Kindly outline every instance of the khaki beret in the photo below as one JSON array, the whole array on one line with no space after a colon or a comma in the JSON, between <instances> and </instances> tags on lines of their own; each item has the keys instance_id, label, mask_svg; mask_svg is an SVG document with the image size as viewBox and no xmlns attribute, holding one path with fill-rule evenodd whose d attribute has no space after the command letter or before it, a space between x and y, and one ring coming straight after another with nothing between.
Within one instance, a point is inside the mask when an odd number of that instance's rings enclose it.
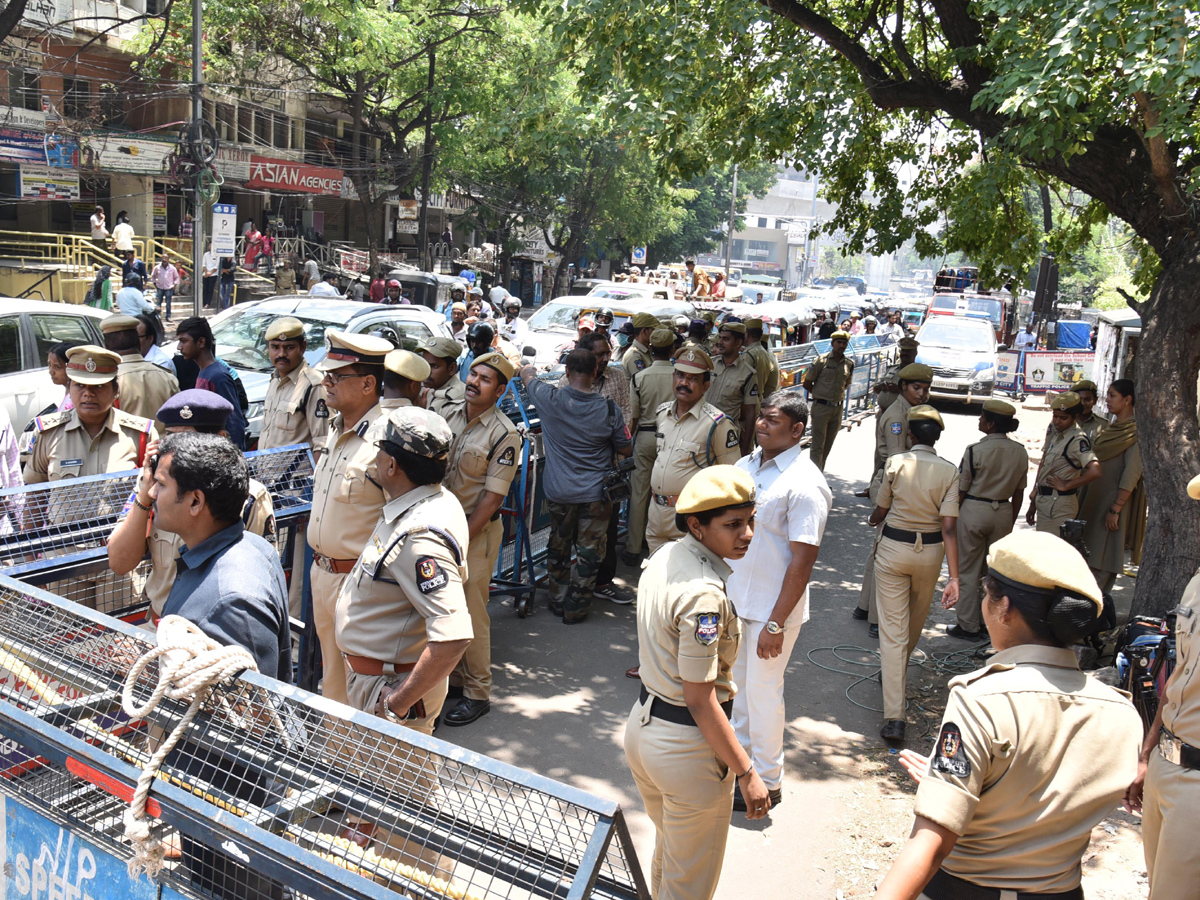
<instances>
[{"instance_id":1,"label":"khaki beret","mask_svg":"<svg viewBox=\"0 0 1200 900\"><path fill-rule=\"evenodd\" d=\"M919 343L914 337L907 337L902 338L897 342L897 346L901 349L915 349L919 347Z\"/></svg>"},{"instance_id":2,"label":"khaki beret","mask_svg":"<svg viewBox=\"0 0 1200 900\"><path fill-rule=\"evenodd\" d=\"M849 341L851 336L848 332L839 330L831 334L829 339L832 341L835 340L844 340Z\"/></svg>"},{"instance_id":3,"label":"khaki beret","mask_svg":"<svg viewBox=\"0 0 1200 900\"><path fill-rule=\"evenodd\" d=\"M700 313L701 318L705 321L710 324L714 323L716 319L716 313L710 310L705 310Z\"/></svg>"},{"instance_id":4,"label":"khaki beret","mask_svg":"<svg viewBox=\"0 0 1200 900\"><path fill-rule=\"evenodd\" d=\"M1190 481L1187 487L1187 492L1189 497L1195 500L1200 500L1200 474Z\"/></svg>"},{"instance_id":5,"label":"khaki beret","mask_svg":"<svg viewBox=\"0 0 1200 900\"><path fill-rule=\"evenodd\" d=\"M385 358L384 365L387 370L410 380L420 382L429 377L431 371L429 363L416 353L401 349L396 349L389 352Z\"/></svg>"},{"instance_id":6,"label":"khaki beret","mask_svg":"<svg viewBox=\"0 0 1200 900\"><path fill-rule=\"evenodd\" d=\"M735 322L725 321L719 327L719 332L727 331L733 333L743 336L746 334L746 325L741 322Z\"/></svg>"},{"instance_id":7,"label":"khaki beret","mask_svg":"<svg viewBox=\"0 0 1200 900\"><path fill-rule=\"evenodd\" d=\"M452 302L451 311L461 311L465 313L467 310L466 304L460 301Z\"/></svg>"},{"instance_id":8,"label":"khaki beret","mask_svg":"<svg viewBox=\"0 0 1200 900\"><path fill-rule=\"evenodd\" d=\"M440 415L419 407L409 406L389 411L386 418L383 440L398 446L402 449L423 457L438 460L446 459L453 436L448 424Z\"/></svg>"},{"instance_id":9,"label":"khaki beret","mask_svg":"<svg viewBox=\"0 0 1200 900\"><path fill-rule=\"evenodd\" d=\"M631 320L634 329L655 328L659 327L660 323L657 317L649 313L644 312L640 312L634 314Z\"/></svg>"},{"instance_id":10,"label":"khaki beret","mask_svg":"<svg viewBox=\"0 0 1200 900\"><path fill-rule=\"evenodd\" d=\"M70 380L81 384L94 385L104 384L116 379L121 359L120 354L92 345L83 345L69 349L67 353L66 375Z\"/></svg>"},{"instance_id":11,"label":"khaki beret","mask_svg":"<svg viewBox=\"0 0 1200 900\"><path fill-rule=\"evenodd\" d=\"M762 330L764 326L763 320L760 318L754 317L756 318L748 318L743 320L743 324L747 330L757 329L758 330Z\"/></svg>"},{"instance_id":12,"label":"khaki beret","mask_svg":"<svg viewBox=\"0 0 1200 900\"><path fill-rule=\"evenodd\" d=\"M748 473L732 465L716 465L701 470L690 479L679 496L675 508L677 513L686 515L733 506L743 506L755 502L755 482Z\"/></svg>"},{"instance_id":13,"label":"khaki beret","mask_svg":"<svg viewBox=\"0 0 1200 900\"><path fill-rule=\"evenodd\" d=\"M1088 598L1095 604L1097 617L1102 609L1102 594L1086 562L1076 549L1056 535L1028 530L1014 531L991 546L987 561L989 573L1017 587L1048 594L1062 590Z\"/></svg>"},{"instance_id":14,"label":"khaki beret","mask_svg":"<svg viewBox=\"0 0 1200 900\"><path fill-rule=\"evenodd\" d=\"M931 367L924 364L912 363L901 368L898 374L899 379L905 381L928 382L932 382L933 378L933 371Z\"/></svg>"},{"instance_id":15,"label":"khaki beret","mask_svg":"<svg viewBox=\"0 0 1200 900\"><path fill-rule=\"evenodd\" d=\"M515 368L509 359L499 352L491 352L478 357L471 363L471 370L480 365L489 367L496 371L506 382L511 380L515 373Z\"/></svg>"},{"instance_id":16,"label":"khaki beret","mask_svg":"<svg viewBox=\"0 0 1200 900\"><path fill-rule=\"evenodd\" d=\"M987 411L1006 416L1015 416L1016 410L1012 404L997 398L990 398L983 403L983 409Z\"/></svg>"},{"instance_id":17,"label":"khaki beret","mask_svg":"<svg viewBox=\"0 0 1200 900\"><path fill-rule=\"evenodd\" d=\"M660 348L672 346L675 340L675 335L673 331L664 328L660 328L652 332L650 340L651 346Z\"/></svg>"},{"instance_id":18,"label":"khaki beret","mask_svg":"<svg viewBox=\"0 0 1200 900\"><path fill-rule=\"evenodd\" d=\"M100 324L101 331L105 334L129 331L136 331L138 324L138 320L134 317L119 314L109 316L103 319Z\"/></svg>"},{"instance_id":19,"label":"khaki beret","mask_svg":"<svg viewBox=\"0 0 1200 900\"><path fill-rule=\"evenodd\" d=\"M713 366L711 358L707 352L697 347L688 347L681 352L674 362L674 368L681 371L692 373L700 373L712 371Z\"/></svg>"},{"instance_id":20,"label":"khaki beret","mask_svg":"<svg viewBox=\"0 0 1200 900\"><path fill-rule=\"evenodd\" d=\"M265 338L268 342L274 340L304 339L304 329L303 322L297 318L288 316L283 316L272 321L265 334Z\"/></svg>"},{"instance_id":21,"label":"khaki beret","mask_svg":"<svg viewBox=\"0 0 1200 900\"><path fill-rule=\"evenodd\" d=\"M357 364L382 366L388 353L394 349L392 343L384 338L361 334L338 331L326 331L327 356L315 367L320 371L330 371Z\"/></svg>"},{"instance_id":22,"label":"khaki beret","mask_svg":"<svg viewBox=\"0 0 1200 900\"><path fill-rule=\"evenodd\" d=\"M436 357L447 360L456 360L462 355L463 346L460 342L453 338L437 336L428 339L419 345L418 350L422 352L426 352Z\"/></svg>"},{"instance_id":23,"label":"khaki beret","mask_svg":"<svg viewBox=\"0 0 1200 900\"><path fill-rule=\"evenodd\" d=\"M1057 395L1052 398L1050 405L1052 410L1070 410L1081 405L1080 397L1075 393L1069 391Z\"/></svg>"},{"instance_id":24,"label":"khaki beret","mask_svg":"<svg viewBox=\"0 0 1200 900\"><path fill-rule=\"evenodd\" d=\"M911 408L908 413L908 421L930 421L934 422L944 429L944 422L938 411L933 407L927 404L921 404Z\"/></svg>"},{"instance_id":25,"label":"khaki beret","mask_svg":"<svg viewBox=\"0 0 1200 900\"><path fill-rule=\"evenodd\" d=\"M1098 389L1095 382L1091 380L1086 379L1076 382L1074 385L1074 391L1077 392L1083 390L1091 391L1093 393L1097 393Z\"/></svg>"}]
</instances>

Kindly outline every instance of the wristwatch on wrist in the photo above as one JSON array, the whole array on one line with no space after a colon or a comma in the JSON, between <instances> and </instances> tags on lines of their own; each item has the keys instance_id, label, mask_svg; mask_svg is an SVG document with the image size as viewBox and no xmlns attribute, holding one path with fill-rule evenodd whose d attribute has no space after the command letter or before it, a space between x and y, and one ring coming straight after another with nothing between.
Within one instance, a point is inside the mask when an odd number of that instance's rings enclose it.
<instances>
[{"instance_id":1,"label":"wristwatch on wrist","mask_svg":"<svg viewBox=\"0 0 1200 900\"><path fill-rule=\"evenodd\" d=\"M778 635L784 633L784 627L773 620L769 620L766 625L766 631L771 635Z\"/></svg>"}]
</instances>

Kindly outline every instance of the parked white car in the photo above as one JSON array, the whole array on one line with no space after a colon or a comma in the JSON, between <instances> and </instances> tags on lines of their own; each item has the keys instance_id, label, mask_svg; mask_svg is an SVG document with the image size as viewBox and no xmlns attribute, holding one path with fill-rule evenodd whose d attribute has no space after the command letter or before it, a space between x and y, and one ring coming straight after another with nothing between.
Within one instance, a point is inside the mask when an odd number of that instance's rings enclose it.
<instances>
[{"instance_id":1,"label":"parked white car","mask_svg":"<svg viewBox=\"0 0 1200 900\"><path fill-rule=\"evenodd\" d=\"M50 348L64 341L103 346L103 337L98 323L110 313L87 306L19 298L0 298L0 396L16 433L20 434L33 418L56 406L63 400L64 388L53 384L47 369L47 354Z\"/></svg>"}]
</instances>

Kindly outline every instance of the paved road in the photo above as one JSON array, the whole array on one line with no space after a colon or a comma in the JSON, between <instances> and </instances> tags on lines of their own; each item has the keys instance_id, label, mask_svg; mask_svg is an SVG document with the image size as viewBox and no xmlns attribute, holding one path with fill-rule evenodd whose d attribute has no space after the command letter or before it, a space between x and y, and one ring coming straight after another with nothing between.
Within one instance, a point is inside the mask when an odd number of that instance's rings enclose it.
<instances>
[{"instance_id":1,"label":"paved road","mask_svg":"<svg viewBox=\"0 0 1200 900\"><path fill-rule=\"evenodd\" d=\"M873 445L873 422L840 434L826 475L836 499L811 587L811 621L804 626L789 665L786 690L788 752L784 802L765 822L749 823L735 813L718 899L742 900L750 877L756 898L832 898L840 854L856 834L856 822L875 805L907 802L879 777L891 764L878 734L879 714L852 705L844 696L852 678L819 669L808 660L809 651L839 644L870 646L865 623L853 622L848 614L856 601L872 529L865 524L869 501L853 497L870 473ZM564 626L542 609L529 619L519 620L509 606L493 607L494 710L471 727L440 729L437 736L620 802L628 817L641 862L648 871L654 831L645 815L621 748L625 721L637 692L636 682L624 678L624 669L637 663L635 609L599 601L591 618L581 626ZM940 405L948 428L937 450L957 464L967 444L977 439L977 412L949 404ZM938 610L932 616L920 647L934 654L960 650L967 645L941 634L954 615ZM1021 410L1022 432L1039 447L1050 415L1045 410ZM862 704L880 706L879 686L864 682L851 692ZM913 747L926 751L932 736L911 735ZM628 584L635 585L636 572L622 569ZM817 650L819 659L834 662L827 651Z\"/></svg>"}]
</instances>

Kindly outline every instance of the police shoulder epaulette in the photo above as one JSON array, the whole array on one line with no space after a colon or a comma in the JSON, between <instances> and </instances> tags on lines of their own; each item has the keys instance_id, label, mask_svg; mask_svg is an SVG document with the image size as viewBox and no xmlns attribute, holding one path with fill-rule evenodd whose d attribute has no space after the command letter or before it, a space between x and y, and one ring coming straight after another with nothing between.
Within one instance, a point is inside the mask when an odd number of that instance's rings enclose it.
<instances>
[{"instance_id":1,"label":"police shoulder epaulette","mask_svg":"<svg viewBox=\"0 0 1200 900\"><path fill-rule=\"evenodd\" d=\"M307 379L312 386L318 386L323 383L324 373L318 371L310 366L305 366L303 372L303 377Z\"/></svg>"},{"instance_id":2,"label":"police shoulder epaulette","mask_svg":"<svg viewBox=\"0 0 1200 900\"><path fill-rule=\"evenodd\" d=\"M673 405L675 401L671 400L663 403L658 406L655 411L656 413L660 413L670 409Z\"/></svg>"},{"instance_id":3,"label":"police shoulder epaulette","mask_svg":"<svg viewBox=\"0 0 1200 900\"><path fill-rule=\"evenodd\" d=\"M1012 663L991 663L979 669L956 676L949 680L948 686L952 688L960 686L965 687L990 675L1015 668Z\"/></svg>"},{"instance_id":4,"label":"police shoulder epaulette","mask_svg":"<svg viewBox=\"0 0 1200 900\"><path fill-rule=\"evenodd\" d=\"M718 422L725 417L725 413L711 403L705 402L701 411L708 415L714 422Z\"/></svg>"},{"instance_id":5,"label":"police shoulder epaulette","mask_svg":"<svg viewBox=\"0 0 1200 900\"><path fill-rule=\"evenodd\" d=\"M153 426L153 420L147 419L119 409L116 409L116 424L142 432L149 433Z\"/></svg>"},{"instance_id":6,"label":"police shoulder epaulette","mask_svg":"<svg viewBox=\"0 0 1200 900\"><path fill-rule=\"evenodd\" d=\"M63 424L69 420L72 414L71 411L53 413L45 416L40 416L35 419L35 430L40 433Z\"/></svg>"}]
</instances>

